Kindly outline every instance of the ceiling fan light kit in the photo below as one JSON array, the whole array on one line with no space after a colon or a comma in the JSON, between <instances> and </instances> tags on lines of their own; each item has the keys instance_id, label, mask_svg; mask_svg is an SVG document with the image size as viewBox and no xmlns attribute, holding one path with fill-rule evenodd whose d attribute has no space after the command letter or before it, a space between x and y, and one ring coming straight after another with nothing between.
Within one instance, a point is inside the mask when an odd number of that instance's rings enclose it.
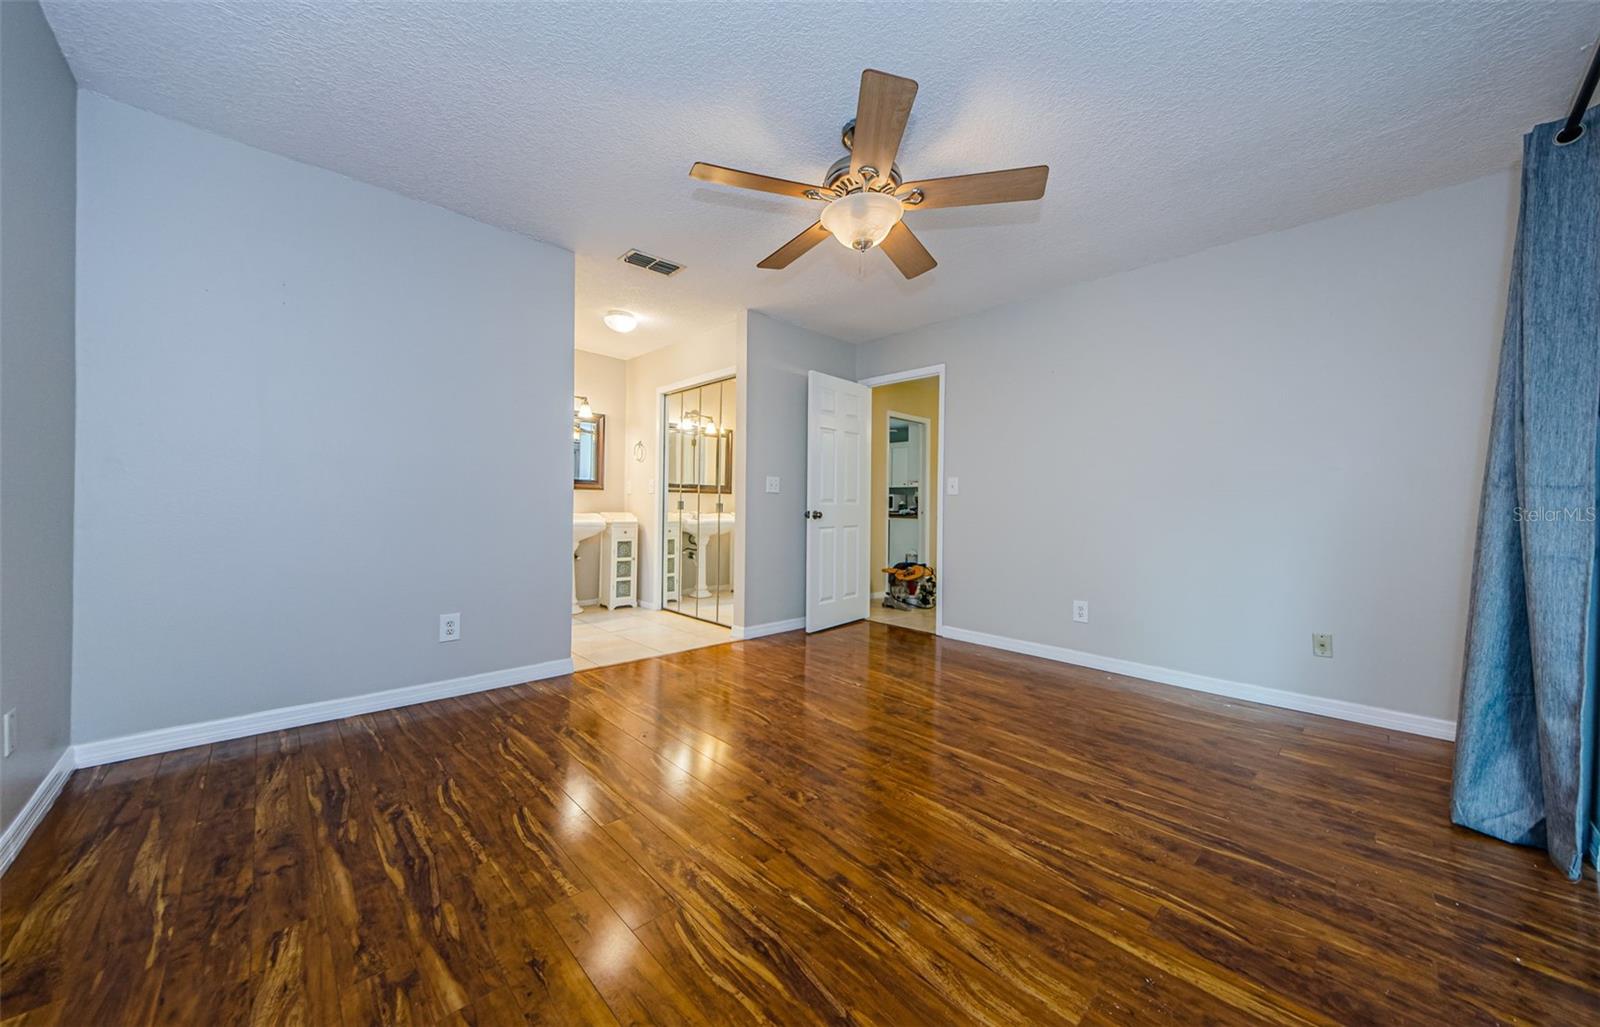
<instances>
[{"instance_id":1,"label":"ceiling fan light kit","mask_svg":"<svg viewBox=\"0 0 1600 1027\"><path fill-rule=\"evenodd\" d=\"M839 242L847 247L863 252L880 244L901 219L904 211L901 201L889 193L870 191L857 191L832 200L822 212L820 222Z\"/></svg>"},{"instance_id":2,"label":"ceiling fan light kit","mask_svg":"<svg viewBox=\"0 0 1600 1027\"><path fill-rule=\"evenodd\" d=\"M690 175L697 180L826 203L818 221L756 265L764 269L782 269L830 235L849 248L862 252L880 247L908 280L929 271L938 264L902 220L907 211L1039 199L1044 193L1049 168L1043 165L906 183L895 160L918 86L913 80L869 69L863 72L856 118L845 124L841 139L850 154L832 164L820 187L699 162L691 168Z\"/></svg>"}]
</instances>

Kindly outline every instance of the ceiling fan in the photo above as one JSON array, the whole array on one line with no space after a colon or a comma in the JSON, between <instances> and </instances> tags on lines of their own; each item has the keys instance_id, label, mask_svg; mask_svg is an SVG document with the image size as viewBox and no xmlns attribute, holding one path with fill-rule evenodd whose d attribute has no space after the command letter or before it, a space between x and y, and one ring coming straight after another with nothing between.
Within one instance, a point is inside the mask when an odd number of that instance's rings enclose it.
<instances>
[{"instance_id":1,"label":"ceiling fan","mask_svg":"<svg viewBox=\"0 0 1600 1027\"><path fill-rule=\"evenodd\" d=\"M844 125L841 141L850 153L830 166L822 184L816 186L699 162L689 172L694 179L826 203L818 221L756 265L765 269L783 269L831 234L844 245L863 252L879 245L906 278L914 278L934 268L937 262L901 219L907 211L1040 199L1045 189L1049 166L1042 165L904 183L895 159L918 87L914 80L868 69L862 75L856 117Z\"/></svg>"}]
</instances>

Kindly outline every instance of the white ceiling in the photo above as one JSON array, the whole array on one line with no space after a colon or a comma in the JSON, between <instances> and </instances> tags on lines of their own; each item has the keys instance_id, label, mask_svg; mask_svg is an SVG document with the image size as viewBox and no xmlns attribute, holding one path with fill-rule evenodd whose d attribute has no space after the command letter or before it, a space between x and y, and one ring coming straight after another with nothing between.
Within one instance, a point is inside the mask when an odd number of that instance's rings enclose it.
<instances>
[{"instance_id":1,"label":"white ceiling","mask_svg":"<svg viewBox=\"0 0 1600 1027\"><path fill-rule=\"evenodd\" d=\"M1517 159L1523 130L1564 113L1600 25L1600 3L942 4L665 3L495 4L90 3L44 0L48 17L82 87L570 249L577 254L577 346L626 357L723 325L746 306L849 341L867 340L998 304L1047 287L1129 268L1505 168ZM863 67L915 77L922 85L898 160L908 179L1048 162L1050 187L1043 202L914 213L908 219L941 265L909 283L882 257L824 243L784 272L759 271L754 264L816 218L815 204L701 185L686 176L695 159L813 182L839 154L838 129L852 114ZM683 263L688 269L668 280L618 263L630 246ZM644 322L631 336L612 334L599 320L613 306L636 311Z\"/></svg>"}]
</instances>

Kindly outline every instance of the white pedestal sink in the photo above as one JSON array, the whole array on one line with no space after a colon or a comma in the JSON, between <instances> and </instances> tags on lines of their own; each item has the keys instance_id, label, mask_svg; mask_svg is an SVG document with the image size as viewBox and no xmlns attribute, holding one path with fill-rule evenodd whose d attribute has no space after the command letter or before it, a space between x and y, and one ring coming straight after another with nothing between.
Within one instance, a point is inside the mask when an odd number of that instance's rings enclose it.
<instances>
[{"instance_id":1,"label":"white pedestal sink","mask_svg":"<svg viewBox=\"0 0 1600 1027\"><path fill-rule=\"evenodd\" d=\"M579 545L585 540L599 534L606 526L606 520L597 513L573 513L573 555L571 612L574 616L581 612L576 590L576 558Z\"/></svg>"},{"instance_id":2,"label":"white pedestal sink","mask_svg":"<svg viewBox=\"0 0 1600 1027\"><path fill-rule=\"evenodd\" d=\"M694 598L709 598L712 594L707 585L707 545L718 538L714 548L719 557L726 543L718 537L733 530L735 514L726 513L683 511L679 516L680 530L694 536L696 545L696 584L687 596Z\"/></svg>"}]
</instances>

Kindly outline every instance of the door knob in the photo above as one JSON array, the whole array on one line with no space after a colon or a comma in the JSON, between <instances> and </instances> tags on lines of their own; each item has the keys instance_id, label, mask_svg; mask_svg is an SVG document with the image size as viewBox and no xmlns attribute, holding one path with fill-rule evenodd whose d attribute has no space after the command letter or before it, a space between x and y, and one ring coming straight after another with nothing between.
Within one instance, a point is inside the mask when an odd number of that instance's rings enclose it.
<instances>
[{"instance_id":1,"label":"door knob","mask_svg":"<svg viewBox=\"0 0 1600 1027\"><path fill-rule=\"evenodd\" d=\"M806 517L810 519L821 519L823 515L820 510L813 510L806 513Z\"/></svg>"}]
</instances>

